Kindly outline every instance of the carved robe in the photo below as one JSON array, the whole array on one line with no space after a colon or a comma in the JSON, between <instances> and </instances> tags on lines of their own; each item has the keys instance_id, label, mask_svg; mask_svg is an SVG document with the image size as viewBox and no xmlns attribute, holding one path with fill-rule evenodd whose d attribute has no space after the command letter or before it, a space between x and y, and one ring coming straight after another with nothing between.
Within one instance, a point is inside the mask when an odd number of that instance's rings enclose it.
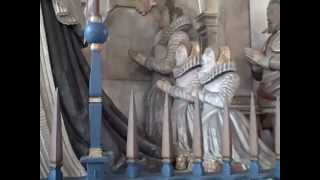
<instances>
[{"instance_id":1,"label":"carved robe","mask_svg":"<svg viewBox=\"0 0 320 180\"><path fill-rule=\"evenodd\" d=\"M190 93L197 87L193 83L197 78L198 71L200 66L200 62L198 57L194 53L186 63L181 66L174 69L173 71L173 75L175 79L175 86L172 86L169 91L169 94L174 97L174 99L171 111L171 120L173 124L173 128L174 132L173 139L174 137L173 143L175 148L176 156L182 156L180 155L186 156L189 158L191 157L192 149L193 124L194 113L194 105L192 101L192 96L184 96L185 92Z\"/></svg>"},{"instance_id":2,"label":"carved robe","mask_svg":"<svg viewBox=\"0 0 320 180\"><path fill-rule=\"evenodd\" d=\"M170 76L175 65L175 53L177 48L182 41L189 41L189 37L187 33L183 31L175 30L179 27L184 24L188 24L190 22L184 19L187 17L182 17L175 20L181 23L180 25L175 22L171 24L170 28L164 31L159 33L156 39L155 46L153 51L154 57L148 57L145 64L146 68L154 72L152 76L152 86L148 93L146 97L145 106L146 110L145 131L146 135L150 141L160 146L161 145L162 129L162 123L163 107L165 94L160 90L155 85L158 80L162 79L171 80ZM171 104L171 97L169 100L169 104Z\"/></svg>"},{"instance_id":3,"label":"carved robe","mask_svg":"<svg viewBox=\"0 0 320 180\"><path fill-rule=\"evenodd\" d=\"M224 104L230 104L235 93L239 85L239 77L235 70L235 65L230 63L226 64L219 64L214 66L211 70L204 72L199 71L199 76L200 82L203 87L199 94L199 98L203 103L201 119L202 119L204 146L204 159L205 163L210 164L210 162L217 160L220 161L222 160L221 150L222 146L222 132L221 132L223 125L223 110ZM230 111L232 147L232 158L235 162L239 162L246 165L250 165L249 144L249 124L247 119L241 112L231 109ZM273 152L264 145L260 139L259 141L259 147L260 151L259 158L260 158L262 167L267 168L271 167L274 156Z\"/></svg>"},{"instance_id":4,"label":"carved robe","mask_svg":"<svg viewBox=\"0 0 320 180\"><path fill-rule=\"evenodd\" d=\"M224 104L230 104L235 93L239 85L239 77L236 72L235 65L230 63L225 64L218 64L208 70L199 69L188 72L176 80L177 84L170 89L170 94L176 98L172 110L172 121L177 123L177 141L178 152L189 152L192 144L192 124L193 110L192 106L193 96L190 91L191 86L190 81L199 78L202 89L199 92L199 98L202 103L201 117L203 134L204 162L205 171L210 172L216 171L215 162L223 161L221 153L222 149L222 138L223 116L223 112ZM250 163L249 144L249 122L241 112L230 109L232 148L232 159L248 167ZM263 168L268 168L272 167L275 157L274 153L259 139L259 158Z\"/></svg>"},{"instance_id":5,"label":"carved robe","mask_svg":"<svg viewBox=\"0 0 320 180\"><path fill-rule=\"evenodd\" d=\"M265 45L264 52L267 58L269 58L269 62L273 65L269 69L265 69L263 72L262 77L262 81L261 81L259 86L258 93L262 99L260 99L261 103L266 104L270 104L271 102L269 101L274 101L276 97L280 95L280 31L278 31L270 36L268 40Z\"/></svg>"}]
</instances>

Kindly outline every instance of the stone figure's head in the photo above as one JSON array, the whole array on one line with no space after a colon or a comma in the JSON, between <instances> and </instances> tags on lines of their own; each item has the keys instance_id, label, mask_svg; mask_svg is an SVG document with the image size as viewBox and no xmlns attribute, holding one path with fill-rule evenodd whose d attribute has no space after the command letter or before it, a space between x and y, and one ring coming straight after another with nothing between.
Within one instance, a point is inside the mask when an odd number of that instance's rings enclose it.
<instances>
[{"instance_id":1,"label":"stone figure's head","mask_svg":"<svg viewBox=\"0 0 320 180\"><path fill-rule=\"evenodd\" d=\"M280 0L270 0L270 1L267 8L267 13L268 29L267 29L269 33L273 33L279 30L280 30Z\"/></svg>"},{"instance_id":2,"label":"stone figure's head","mask_svg":"<svg viewBox=\"0 0 320 180\"><path fill-rule=\"evenodd\" d=\"M190 54L191 54L192 44L190 42L186 41L182 41L176 50L176 57L175 55L176 61L176 66L180 66L184 64L188 59Z\"/></svg>"},{"instance_id":3,"label":"stone figure's head","mask_svg":"<svg viewBox=\"0 0 320 180\"><path fill-rule=\"evenodd\" d=\"M170 28L174 31L181 31L188 32L191 28L193 23L192 22L191 18L189 16L185 15L182 15L180 16L175 19L174 20L170 25Z\"/></svg>"},{"instance_id":4,"label":"stone figure's head","mask_svg":"<svg viewBox=\"0 0 320 180\"><path fill-rule=\"evenodd\" d=\"M213 49L209 47L207 47L204 52L201 59L201 64L203 68L210 66L210 67L215 65L216 64L216 60L215 53Z\"/></svg>"}]
</instances>

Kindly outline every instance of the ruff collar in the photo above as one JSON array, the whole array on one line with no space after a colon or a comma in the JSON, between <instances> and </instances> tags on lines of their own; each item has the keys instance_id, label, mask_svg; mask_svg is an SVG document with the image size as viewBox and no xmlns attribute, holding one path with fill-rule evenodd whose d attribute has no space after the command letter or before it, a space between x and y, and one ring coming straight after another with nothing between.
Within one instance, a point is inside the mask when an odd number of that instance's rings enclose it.
<instances>
[{"instance_id":1,"label":"ruff collar","mask_svg":"<svg viewBox=\"0 0 320 180\"><path fill-rule=\"evenodd\" d=\"M235 72L236 70L236 65L233 63L224 63L222 64L218 64L213 67L209 72L200 72L199 75L200 84L203 85L214 79L220 75L227 72Z\"/></svg>"},{"instance_id":2,"label":"ruff collar","mask_svg":"<svg viewBox=\"0 0 320 180\"><path fill-rule=\"evenodd\" d=\"M182 65L173 69L173 77L176 79L180 77L191 70L195 68L200 66L201 65L200 63L200 59L196 57L192 58L188 58L188 61Z\"/></svg>"}]
</instances>

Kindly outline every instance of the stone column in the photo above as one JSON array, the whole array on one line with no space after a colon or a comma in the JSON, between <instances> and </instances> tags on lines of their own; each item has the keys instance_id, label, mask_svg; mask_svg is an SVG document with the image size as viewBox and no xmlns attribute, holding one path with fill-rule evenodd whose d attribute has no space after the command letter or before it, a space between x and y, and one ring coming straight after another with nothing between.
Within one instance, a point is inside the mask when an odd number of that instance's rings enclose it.
<instances>
[{"instance_id":1,"label":"stone column","mask_svg":"<svg viewBox=\"0 0 320 180\"><path fill-rule=\"evenodd\" d=\"M218 37L217 39L218 31L218 24L219 24L218 20L219 12L220 0L198 0L199 8L199 15L195 18L197 25L197 30L200 35L201 52L202 51L203 52L205 48L209 46L213 48L216 53L218 52Z\"/></svg>"}]
</instances>

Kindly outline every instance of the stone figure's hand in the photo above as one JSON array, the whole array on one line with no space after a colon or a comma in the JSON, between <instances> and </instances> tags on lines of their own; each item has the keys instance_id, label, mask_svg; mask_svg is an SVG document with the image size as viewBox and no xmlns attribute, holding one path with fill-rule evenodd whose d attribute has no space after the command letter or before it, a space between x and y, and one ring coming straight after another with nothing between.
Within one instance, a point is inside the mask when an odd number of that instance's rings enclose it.
<instances>
[{"instance_id":1,"label":"stone figure's hand","mask_svg":"<svg viewBox=\"0 0 320 180\"><path fill-rule=\"evenodd\" d=\"M158 88L167 93L169 92L169 90L171 87L172 86L169 81L165 80L158 80L156 84Z\"/></svg>"},{"instance_id":2,"label":"stone figure's hand","mask_svg":"<svg viewBox=\"0 0 320 180\"><path fill-rule=\"evenodd\" d=\"M245 48L245 53L248 58L249 58L249 62L255 65L258 65L264 67L264 68L268 68L269 64L268 60L264 54L263 54L259 51L255 50L251 48Z\"/></svg>"},{"instance_id":3,"label":"stone figure's hand","mask_svg":"<svg viewBox=\"0 0 320 180\"><path fill-rule=\"evenodd\" d=\"M143 66L145 65L146 61L146 57L134 50L130 48L128 51L128 53L129 57L133 59L134 61Z\"/></svg>"},{"instance_id":4,"label":"stone figure's hand","mask_svg":"<svg viewBox=\"0 0 320 180\"><path fill-rule=\"evenodd\" d=\"M146 15L152 8L152 7L156 5L156 1L154 0L135 0L136 6L137 11L143 15Z\"/></svg>"}]
</instances>

